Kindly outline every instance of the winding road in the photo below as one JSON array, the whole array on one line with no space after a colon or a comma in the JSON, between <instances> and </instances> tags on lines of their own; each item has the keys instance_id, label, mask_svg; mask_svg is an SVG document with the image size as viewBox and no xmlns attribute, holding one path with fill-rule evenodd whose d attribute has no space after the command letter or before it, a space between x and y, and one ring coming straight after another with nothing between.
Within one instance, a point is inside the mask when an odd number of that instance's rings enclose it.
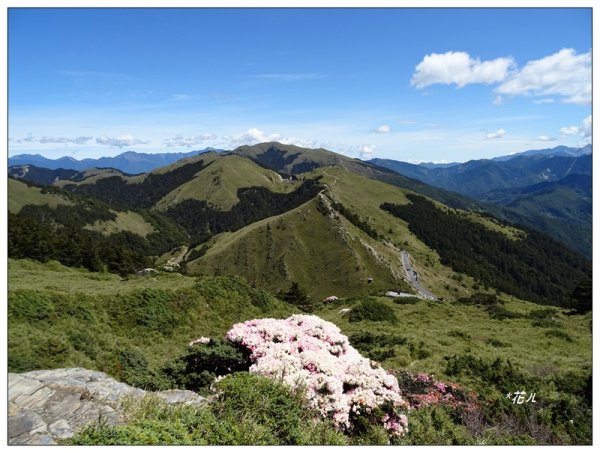
<instances>
[{"instance_id":1,"label":"winding road","mask_svg":"<svg viewBox=\"0 0 600 453\"><path fill-rule=\"evenodd\" d=\"M418 292L422 296L429 299L436 300L439 298L422 286L419 281L419 276L417 272L413 268L410 262L410 256L407 251L401 250L401 257L402 263L405 269L409 282Z\"/></svg>"}]
</instances>

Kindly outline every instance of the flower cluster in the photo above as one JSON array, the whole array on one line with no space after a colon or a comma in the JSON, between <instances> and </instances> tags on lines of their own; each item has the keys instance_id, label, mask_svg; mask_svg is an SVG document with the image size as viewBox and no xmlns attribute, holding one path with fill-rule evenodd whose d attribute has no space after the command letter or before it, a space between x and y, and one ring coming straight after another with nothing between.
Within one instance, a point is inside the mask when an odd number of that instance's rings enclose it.
<instances>
[{"instance_id":1,"label":"flower cluster","mask_svg":"<svg viewBox=\"0 0 600 453\"><path fill-rule=\"evenodd\" d=\"M252 364L249 371L280 380L293 388L303 388L311 406L324 417L331 417L335 425L343 429L352 430L354 420L359 416L366 417L372 422L382 424L393 436L402 436L407 430L407 417L400 411L408 406L401 396L397 379L363 356L349 344L347 337L341 334L339 328L333 324L311 315L294 315L284 320L268 319L257 319L234 325L226 336L227 340L248 349Z\"/></svg>"},{"instance_id":2,"label":"flower cluster","mask_svg":"<svg viewBox=\"0 0 600 453\"><path fill-rule=\"evenodd\" d=\"M444 405L469 411L477 407L477 396L473 393L468 393L455 383L445 383L437 380L432 376L423 373L413 374L403 370L396 375L404 392L404 396L412 409L417 409L426 407L432 405Z\"/></svg>"}]
</instances>

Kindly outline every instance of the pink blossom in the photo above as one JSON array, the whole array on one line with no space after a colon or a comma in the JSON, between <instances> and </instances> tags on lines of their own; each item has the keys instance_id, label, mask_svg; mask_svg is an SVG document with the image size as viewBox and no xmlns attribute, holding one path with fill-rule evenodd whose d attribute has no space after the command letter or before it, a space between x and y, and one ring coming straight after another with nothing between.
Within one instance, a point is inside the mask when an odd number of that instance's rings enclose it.
<instances>
[{"instance_id":1,"label":"pink blossom","mask_svg":"<svg viewBox=\"0 0 600 453\"><path fill-rule=\"evenodd\" d=\"M441 392L444 393L446 392L446 386L444 383L440 382L436 382L434 385L435 388Z\"/></svg>"},{"instance_id":2,"label":"pink blossom","mask_svg":"<svg viewBox=\"0 0 600 453\"><path fill-rule=\"evenodd\" d=\"M348 340L335 325L312 315L295 315L283 320L270 319L257 319L234 325L225 338L235 344L243 346L251 352L250 359L253 364L248 371L278 379L293 388L303 388L310 405L323 417L330 417L340 429L351 429L351 413L371 414L375 408L387 402L392 411L382 423L391 435L400 436L407 432L407 419L397 415L398 411L407 407L400 393L397 379L380 367L373 364L350 345Z\"/></svg>"}]
</instances>

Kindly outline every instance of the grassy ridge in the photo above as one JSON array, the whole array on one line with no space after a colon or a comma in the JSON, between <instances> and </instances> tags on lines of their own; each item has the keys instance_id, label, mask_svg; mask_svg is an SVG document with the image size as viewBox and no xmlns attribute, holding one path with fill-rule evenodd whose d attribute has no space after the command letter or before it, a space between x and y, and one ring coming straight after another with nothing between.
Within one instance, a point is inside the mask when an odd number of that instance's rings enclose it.
<instances>
[{"instance_id":1,"label":"grassy ridge","mask_svg":"<svg viewBox=\"0 0 600 453\"><path fill-rule=\"evenodd\" d=\"M12 178L8 178L8 192L10 195L8 199L8 210L12 213L17 213L26 205L47 205L53 208L59 205L72 205L73 203L67 199L56 194L48 193L43 193L41 188L32 186Z\"/></svg>"},{"instance_id":2,"label":"grassy ridge","mask_svg":"<svg viewBox=\"0 0 600 453\"><path fill-rule=\"evenodd\" d=\"M298 187L298 183L284 183L279 175L274 171L261 167L250 160L234 155L219 157L211 165L197 174L195 178L183 184L170 192L157 202L156 209L165 210L181 201L189 199L206 201L211 207L224 211L230 210L234 205L240 201L238 197L238 189L246 187L263 187L273 192L290 192Z\"/></svg>"}]
</instances>

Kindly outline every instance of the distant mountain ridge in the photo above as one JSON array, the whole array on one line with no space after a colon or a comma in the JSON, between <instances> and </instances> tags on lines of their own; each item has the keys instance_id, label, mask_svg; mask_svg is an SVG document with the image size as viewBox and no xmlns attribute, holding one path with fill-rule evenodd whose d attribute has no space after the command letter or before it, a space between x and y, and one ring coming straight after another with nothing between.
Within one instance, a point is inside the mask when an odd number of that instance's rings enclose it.
<instances>
[{"instance_id":1,"label":"distant mountain ridge","mask_svg":"<svg viewBox=\"0 0 600 453\"><path fill-rule=\"evenodd\" d=\"M433 166L426 164L418 165L386 159L373 159L369 162L389 169L403 175L443 189L456 192L484 203L491 203L503 208L502 212L493 213L507 220L533 227L568 245L568 246L591 258L592 230L592 145L581 148L570 148L562 146L543 150L533 150L493 159L474 160L450 166Z\"/></svg>"},{"instance_id":2,"label":"distant mountain ridge","mask_svg":"<svg viewBox=\"0 0 600 453\"><path fill-rule=\"evenodd\" d=\"M91 168L115 168L125 173L136 174L148 172L160 167L170 164L187 157L192 157L205 152L214 151L222 151L210 147L202 150L196 150L188 152L168 153L141 153L133 151L128 151L113 157L103 157L96 159L88 158L80 160L67 156L56 159L49 159L38 154L23 154L9 157L8 162L9 167L20 165L32 165L39 168L53 169L83 170Z\"/></svg>"},{"instance_id":3,"label":"distant mountain ridge","mask_svg":"<svg viewBox=\"0 0 600 453\"><path fill-rule=\"evenodd\" d=\"M558 146L553 148L537 150L531 150L493 158L492 160L501 161L509 160L518 156L531 156L535 155L554 156L564 156L577 157L593 153L592 152L592 145L590 144L580 148L576 148L564 146Z\"/></svg>"}]
</instances>

